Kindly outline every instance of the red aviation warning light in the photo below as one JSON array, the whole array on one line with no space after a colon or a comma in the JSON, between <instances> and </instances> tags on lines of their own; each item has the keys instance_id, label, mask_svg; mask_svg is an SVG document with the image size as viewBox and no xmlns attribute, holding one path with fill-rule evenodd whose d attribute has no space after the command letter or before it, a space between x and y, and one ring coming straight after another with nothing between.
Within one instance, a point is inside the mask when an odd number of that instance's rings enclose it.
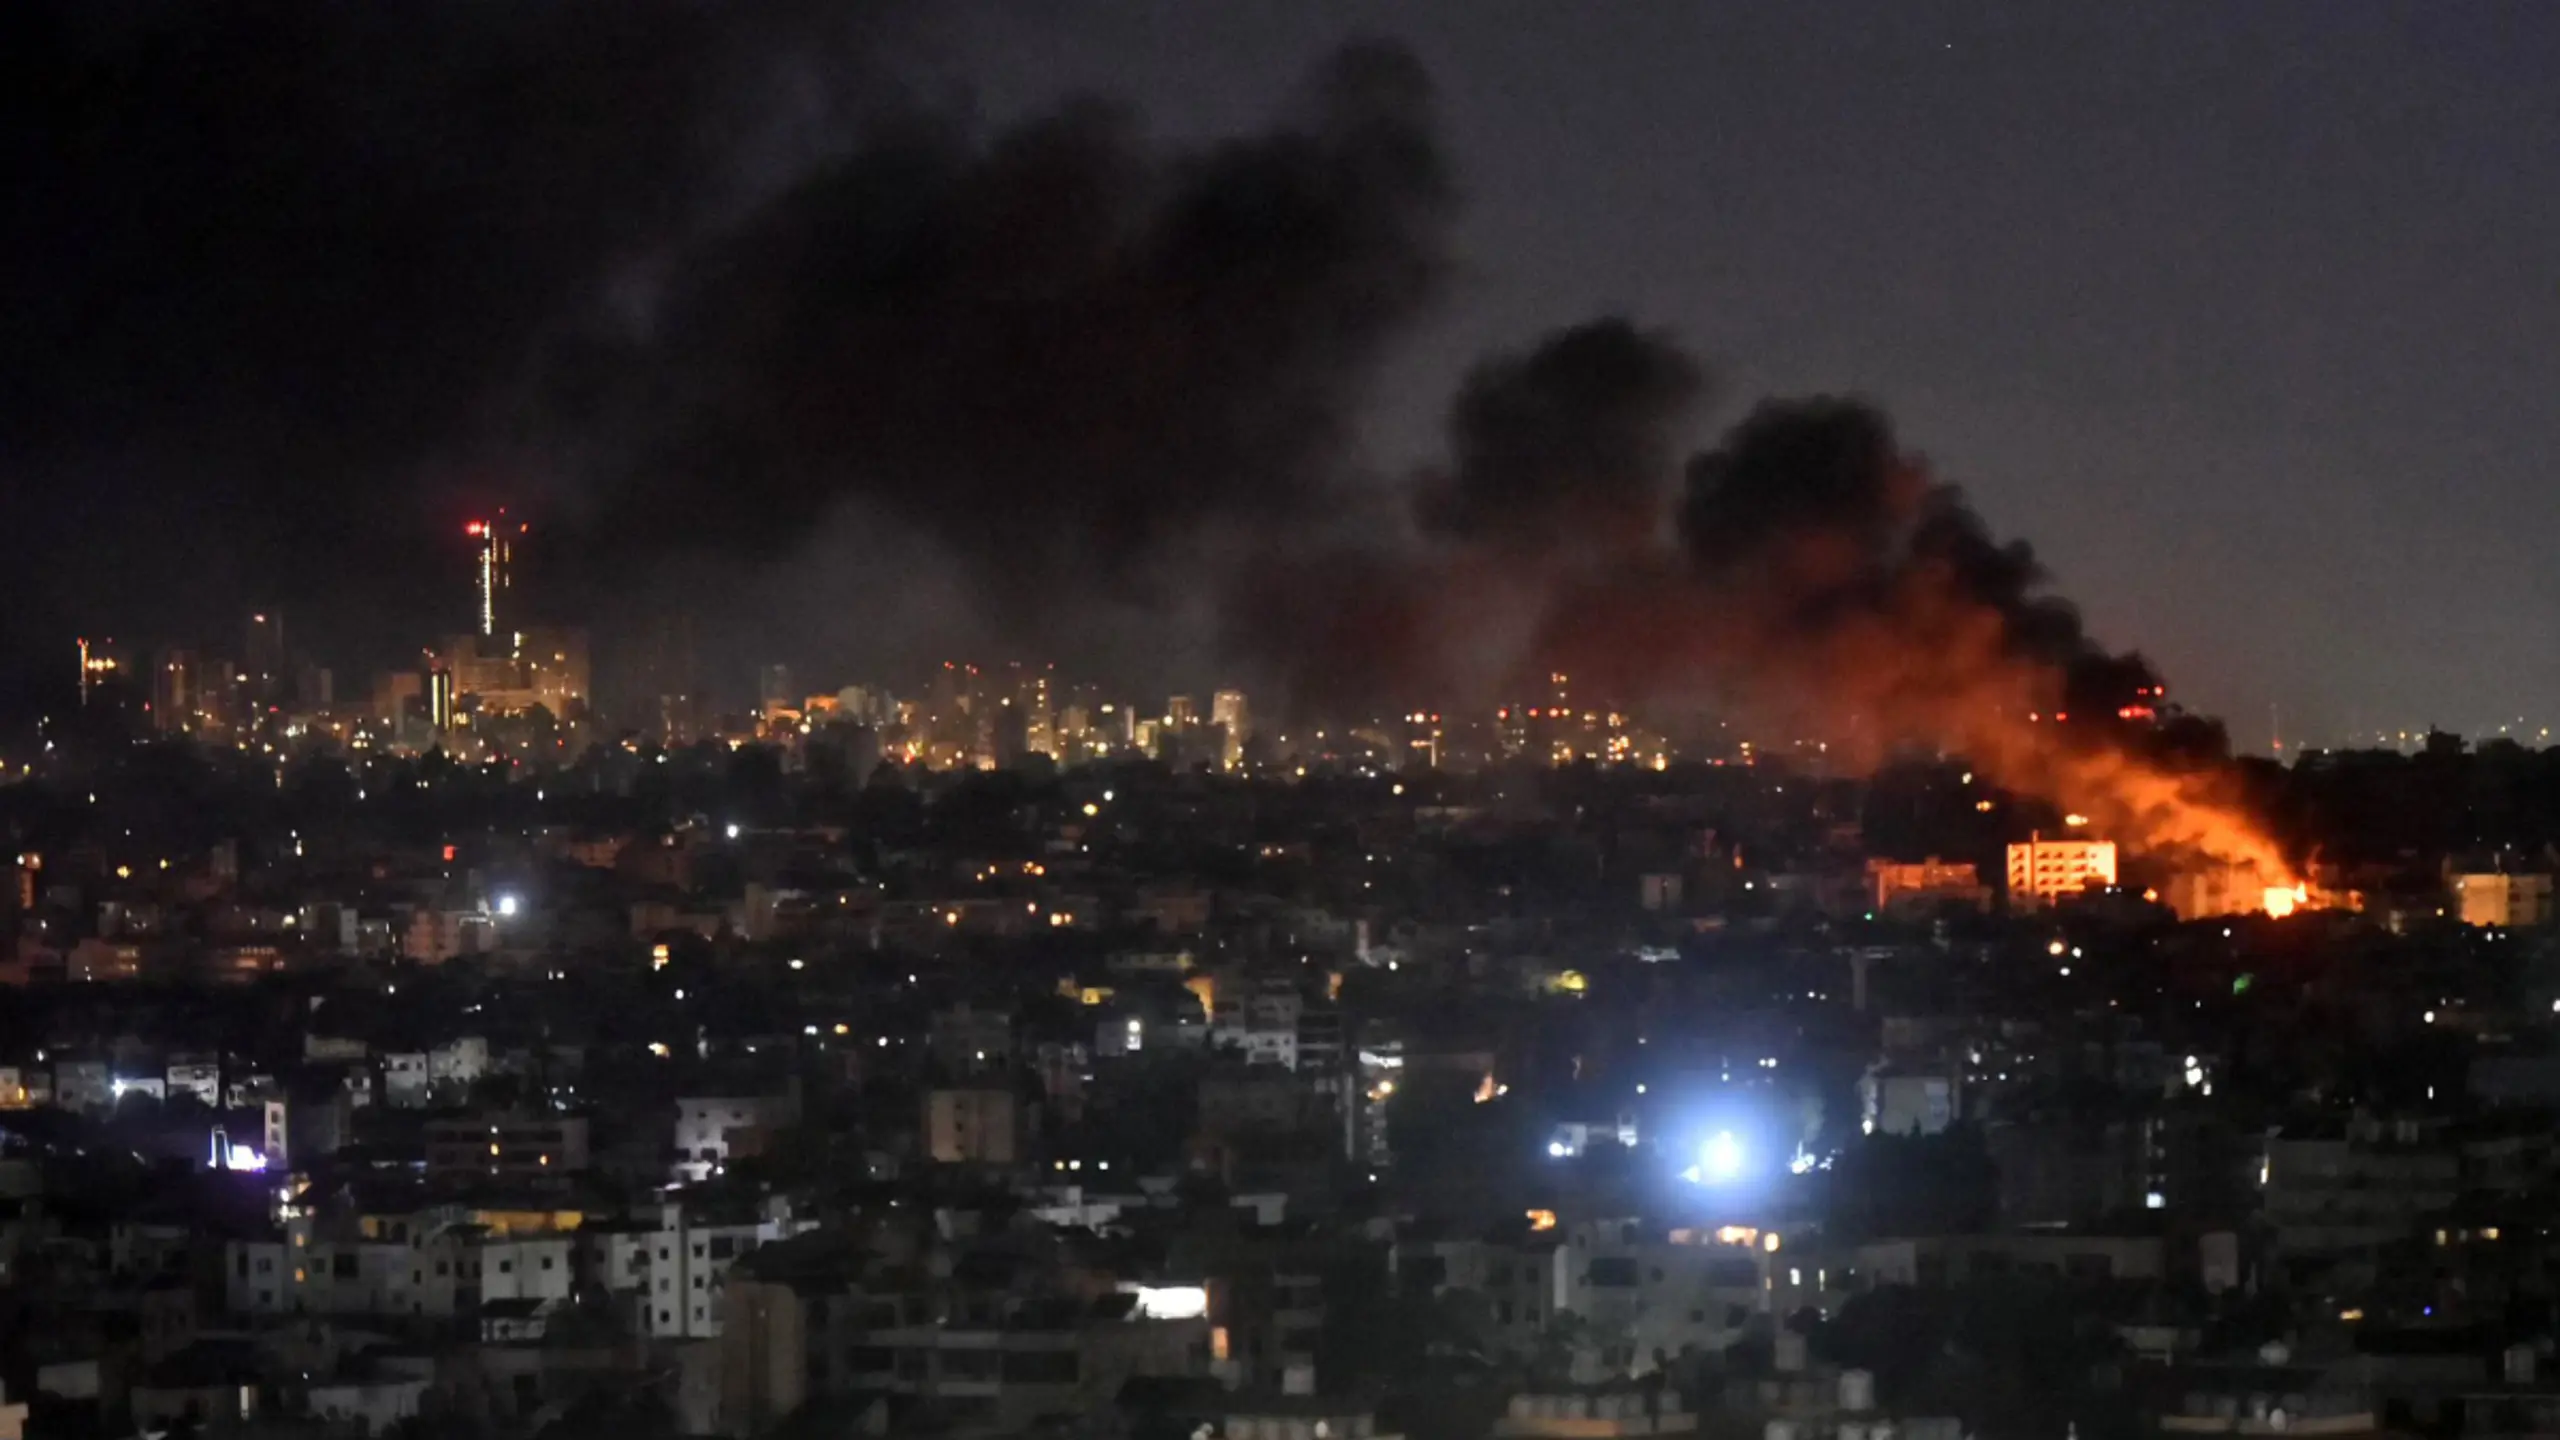
<instances>
[{"instance_id":1,"label":"red aviation warning light","mask_svg":"<svg viewBox=\"0 0 2560 1440\"><path fill-rule=\"evenodd\" d=\"M475 520L467 523L465 529L466 535L477 537L486 533L488 528L485 522Z\"/></svg>"}]
</instances>

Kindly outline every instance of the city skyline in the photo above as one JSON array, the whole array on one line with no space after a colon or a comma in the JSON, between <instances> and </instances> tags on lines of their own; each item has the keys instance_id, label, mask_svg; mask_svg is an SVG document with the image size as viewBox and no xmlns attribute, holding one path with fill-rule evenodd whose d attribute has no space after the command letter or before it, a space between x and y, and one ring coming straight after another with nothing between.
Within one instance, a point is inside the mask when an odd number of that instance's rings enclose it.
<instances>
[{"instance_id":1,"label":"city skyline","mask_svg":"<svg viewBox=\"0 0 2560 1440\"><path fill-rule=\"evenodd\" d=\"M1077 0L5 0L0 16L0 672L0 1440L2286 1440L2549 1440L2560 1423L2560 589L2551 576L2560 320L2560 5L2550 0Z\"/></svg>"},{"instance_id":2,"label":"city skyline","mask_svg":"<svg viewBox=\"0 0 2560 1440\"><path fill-rule=\"evenodd\" d=\"M1235 564L1243 537L1318 539L1288 509L1304 501L1403 546L1400 489L1470 462L1451 399L1484 357L1518 356L1597 314L1660 327L1703 372L1708 401L1666 428L1673 458L1707 446L1761 393L1868 392L2003 531L2034 536L2100 636L2142 649L2243 747L2444 728L2541 736L2560 701L2534 666L2451 673L2433 636L2458 625L2509 657L2552 649L2536 566L2477 516L2532 512L2512 446L2486 456L2444 442L2512 388L2370 336L2504 335L2531 310L2486 303L2544 213L2521 178L2484 170L2474 209L2408 203L2425 153L2506 154L2534 132L2508 125L2522 58L2551 51L2554 22L2537 10L2494 7L2495 23L2391 27L2380 4L2313 34L2068 5L2005 29L1945 6L1875 10L1840 43L1788 7L1732 5L1712 17L1628 16L1640 47L1560 34L1532 8L1478 24L1355 4L1167 18L1106 4L1069 18L992 2L924 18L860 6L823 31L725 26L652 10L598 71L599 103L618 103L614 65L663 65L685 106L726 104L734 70L825 63L837 102L773 181L831 175L876 144L852 113L882 103L936 113L940 79L966 80L937 164L982 167L995 135L1075 137L1056 155L1174 172L1205 140L1303 130L1305 76L1363 34L1407 47L1432 109L1390 117L1431 148L1371 202L1390 224L1309 273L1308 305L1357 292L1369 316L1334 355L1272 350L1251 381L1313 421L1260 434L1254 406L1146 408L1159 386L1092 391L1164 435L1095 522L1011 524L988 496L1119 480L1081 419L1014 406L1025 454L972 421L917 429L892 469L939 479L886 489L794 400L757 435L661 428L625 403L659 382L708 404L786 341L663 309L678 289L632 277L630 251L660 244L619 167L591 167L576 234L529 229L520 282L493 293L440 221L383 250L426 259L407 275L341 248L339 284L398 301L353 324L319 279L257 291L248 272L171 260L202 302L155 323L131 277L158 237L127 226L117 246L57 244L95 190L185 199L225 179L104 144L90 172L28 176L57 221L21 230L10 269L60 361L42 368L6 456L31 511L10 533L29 593L0 630L16 725L72 693L50 657L67 636L153 634L203 648L261 605L306 616L311 652L349 672L384 663L383 633L437 633L430 601L456 558L413 543L516 504L548 532L557 596L606 651L650 644L636 615L687 610L714 653L881 674L945 654L1046 655L1164 689L1224 674L1278 700L1305 633L1238 641L1237 626L1296 581ZM2435 93L2458 74L2465 97L2378 137L2352 184L2323 188L2270 157L2321 154L2375 96ZM994 369L908 404L896 373L850 373L832 400L887 426L1071 377ZM121 134L160 133L188 97L246 149L264 137L257 99L196 72L138 72L152 101ZM2090 198L2083 154L2123 172L2128 226L2066 232L2015 255L2016 214ZM198 314L241 320L220 391L154 382L116 336L152 334L173 360L210 342ZM588 142L547 112L486 175L491 202L531 208L547 162ZM448 204L442 180L366 169L345 213L386 228ZM613 324L695 325L707 376L643 355L642 392L625 391ZM1114 94L1148 118L1144 136L1043 128L1065 91ZM1854 176L1876 218L1831 252L1781 239L1830 232L1815 175ZM238 211L239 254L312 245L311 213L290 204ZM140 66L113 31L39 23L28 53ZM2104 116L2056 99L2101 72L2160 146L2129 152ZM832 225L804 186L721 238L780 247L793 226ZM1537 224L1542 190L1557 214L1627 213L1644 244L1600 247ZM589 58L583 40L526 20L490 31L491 52ZM28 133L98 124L73 94L37 90ZM1216 363L1123 351L1079 356L1076 376L1169 362L1206 380ZM1827 131L1790 124L1779 80L1840 99ZM2053 306L2040 330L2001 300L1998 255ZM731 156L685 155L666 172L690 196ZM110 321L71 330L62 304L120 293ZM666 127L636 127L633 164L683 151ZM1542 134L1497 102L1532 94L1563 120ZM794 486L774 487L764 445L804 447ZM2392 604L2357 609L2337 586L2385 575ZM2368 241L2330 215L2368 192L2378 201ZM314 20L316 43L356 65L365 40ZM423 337L425 368L383 363L399 334ZM364 403L313 410L287 401L335 385ZM1198 574L1250 581L1221 610ZM2418 256L2473 254L2467 280ZM2338 304L2349 278L2386 305ZM210 18L188 31L209 47L231 42ZM1986 131L2018 109L2051 125ZM1321 544L1303 575L1340 576Z\"/></svg>"}]
</instances>

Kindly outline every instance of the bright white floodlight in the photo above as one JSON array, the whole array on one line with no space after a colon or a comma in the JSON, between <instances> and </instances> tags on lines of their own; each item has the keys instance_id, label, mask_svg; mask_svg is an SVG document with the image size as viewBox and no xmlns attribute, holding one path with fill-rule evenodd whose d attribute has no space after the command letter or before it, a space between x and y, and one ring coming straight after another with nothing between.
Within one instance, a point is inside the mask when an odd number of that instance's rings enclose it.
<instances>
[{"instance_id":1,"label":"bright white floodlight","mask_svg":"<svg viewBox=\"0 0 2560 1440\"><path fill-rule=\"evenodd\" d=\"M1702 1182L1712 1184L1727 1182L1737 1177L1743 1168L1744 1154L1742 1144L1731 1131L1717 1131L1705 1144L1701 1153L1699 1173Z\"/></svg>"}]
</instances>

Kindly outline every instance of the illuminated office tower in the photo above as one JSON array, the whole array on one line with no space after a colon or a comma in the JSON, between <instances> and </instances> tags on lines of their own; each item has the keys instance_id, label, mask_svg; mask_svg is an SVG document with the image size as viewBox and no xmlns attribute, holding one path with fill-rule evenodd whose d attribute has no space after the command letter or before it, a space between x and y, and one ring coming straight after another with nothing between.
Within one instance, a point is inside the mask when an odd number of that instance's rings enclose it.
<instances>
[{"instance_id":1,"label":"illuminated office tower","mask_svg":"<svg viewBox=\"0 0 2560 1440\"><path fill-rule=\"evenodd\" d=\"M456 698L484 697L483 709L504 710L523 708L508 701L521 687L521 668L514 657L511 635L502 643L484 642L480 636L467 634L448 637L436 668L449 672Z\"/></svg>"},{"instance_id":2,"label":"illuminated office tower","mask_svg":"<svg viewBox=\"0 0 2560 1440\"><path fill-rule=\"evenodd\" d=\"M1188 730L1198 723L1196 703L1192 697L1187 695L1169 696L1165 718L1166 727L1175 730Z\"/></svg>"},{"instance_id":3,"label":"illuminated office tower","mask_svg":"<svg viewBox=\"0 0 2560 1440\"><path fill-rule=\"evenodd\" d=\"M498 634L502 608L512 599L514 546L530 529L525 523L509 520L502 506L495 521L472 520L465 525L465 534L478 542L475 583L478 633L485 638Z\"/></svg>"},{"instance_id":4,"label":"illuminated office tower","mask_svg":"<svg viewBox=\"0 0 2560 1440\"><path fill-rule=\"evenodd\" d=\"M1242 691L1228 689L1215 692L1212 703L1212 721L1223 730L1221 764L1225 770L1235 770L1241 766L1244 748L1250 734L1250 717L1246 698Z\"/></svg>"},{"instance_id":5,"label":"illuminated office tower","mask_svg":"<svg viewBox=\"0 0 2560 1440\"><path fill-rule=\"evenodd\" d=\"M1053 664L1021 672L1017 679L1015 699L1023 715L1027 750L1056 758L1060 755L1052 681Z\"/></svg>"},{"instance_id":6,"label":"illuminated office tower","mask_svg":"<svg viewBox=\"0 0 2560 1440\"><path fill-rule=\"evenodd\" d=\"M451 730L455 717L455 677L451 670L439 666L428 671L425 677L425 687L430 723L437 732Z\"/></svg>"}]
</instances>

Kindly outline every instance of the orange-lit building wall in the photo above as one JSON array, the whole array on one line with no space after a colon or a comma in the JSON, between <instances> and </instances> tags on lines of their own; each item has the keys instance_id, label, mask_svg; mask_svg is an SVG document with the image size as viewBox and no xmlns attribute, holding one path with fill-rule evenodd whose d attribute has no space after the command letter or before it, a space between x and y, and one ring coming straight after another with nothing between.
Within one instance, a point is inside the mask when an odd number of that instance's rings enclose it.
<instances>
[{"instance_id":1,"label":"orange-lit building wall","mask_svg":"<svg viewBox=\"0 0 2560 1440\"><path fill-rule=\"evenodd\" d=\"M2078 839L2049 840L2040 837L2007 847L2007 885L2010 904L2017 908L2036 908L2077 895L2091 886L2111 886L2117 883L2117 847L2113 841Z\"/></svg>"}]
</instances>

